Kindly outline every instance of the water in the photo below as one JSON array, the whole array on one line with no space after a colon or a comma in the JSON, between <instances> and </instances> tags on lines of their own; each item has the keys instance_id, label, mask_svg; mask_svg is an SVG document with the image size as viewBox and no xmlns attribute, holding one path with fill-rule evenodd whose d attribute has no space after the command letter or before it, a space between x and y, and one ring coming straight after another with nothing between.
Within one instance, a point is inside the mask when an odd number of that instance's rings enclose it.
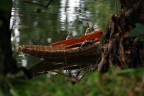
<instances>
[{"instance_id":1,"label":"water","mask_svg":"<svg viewBox=\"0 0 144 96\"><path fill-rule=\"evenodd\" d=\"M14 0L13 3L12 13L11 22L11 27L13 30L12 36L11 40L13 45L13 49L15 53L16 47L16 46L23 45L48 45L54 42L60 41L65 39L68 32L72 34L75 38L84 34L87 27L87 23L95 28L99 27L103 29L103 31L105 31L107 23L111 15L115 13L116 11L115 7L113 6L114 4L115 3L111 0L53 0L49 7L46 10L41 6L34 4L26 3L21 0ZM22 54L23 55L15 55L19 62L19 65L30 67L42 60L41 59L26 55ZM32 2L41 4L45 5L47 4L47 0L43 0L43 2L38 2L42 0L31 0ZM41 11L40 12L37 10L41 9Z\"/></svg>"}]
</instances>

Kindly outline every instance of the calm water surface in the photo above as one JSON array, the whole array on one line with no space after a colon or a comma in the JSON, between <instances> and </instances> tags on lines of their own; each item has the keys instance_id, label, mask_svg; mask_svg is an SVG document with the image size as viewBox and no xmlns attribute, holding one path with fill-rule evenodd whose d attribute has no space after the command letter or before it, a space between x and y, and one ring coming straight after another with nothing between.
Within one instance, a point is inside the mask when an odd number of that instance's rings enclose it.
<instances>
[{"instance_id":1,"label":"calm water surface","mask_svg":"<svg viewBox=\"0 0 144 96\"><path fill-rule=\"evenodd\" d=\"M99 27L103 29L103 32L106 28L106 26L110 16L116 12L117 6L115 6L115 0L53 0L49 7L45 10L42 6L36 5L39 4L45 5L48 3L47 0L31 0L31 2L36 3L38 4L34 4L26 3L21 0L13 0L13 4L11 22L11 27L13 30L12 36L11 40L13 45L13 50L15 51L16 46L23 45L48 45L52 43L53 42L59 41L65 39L66 36L68 32L72 34L75 38L76 37L83 35L87 27L87 22L92 27L97 28ZM30 56L15 52L14 55L18 60L19 61L19 65L26 66L30 67L39 62L41 59ZM41 12L38 12L39 9L41 9Z\"/></svg>"}]
</instances>

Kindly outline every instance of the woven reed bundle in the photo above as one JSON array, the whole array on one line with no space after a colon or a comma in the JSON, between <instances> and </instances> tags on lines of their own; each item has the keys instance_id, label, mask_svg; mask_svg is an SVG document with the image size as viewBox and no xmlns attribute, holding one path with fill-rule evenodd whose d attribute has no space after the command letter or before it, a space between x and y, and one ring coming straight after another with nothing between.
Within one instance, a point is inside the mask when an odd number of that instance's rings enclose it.
<instances>
[{"instance_id":1,"label":"woven reed bundle","mask_svg":"<svg viewBox=\"0 0 144 96\"><path fill-rule=\"evenodd\" d=\"M59 59L62 58L74 58L88 56L92 56L97 54L97 50L96 50L99 43L95 43L92 45L87 46L80 48L82 47L77 47L69 49L66 49L62 46L44 46L32 45L28 46L30 45L25 45L19 46L17 47L17 51L25 53L30 55L33 56L40 58L48 59L59 58Z\"/></svg>"}]
</instances>

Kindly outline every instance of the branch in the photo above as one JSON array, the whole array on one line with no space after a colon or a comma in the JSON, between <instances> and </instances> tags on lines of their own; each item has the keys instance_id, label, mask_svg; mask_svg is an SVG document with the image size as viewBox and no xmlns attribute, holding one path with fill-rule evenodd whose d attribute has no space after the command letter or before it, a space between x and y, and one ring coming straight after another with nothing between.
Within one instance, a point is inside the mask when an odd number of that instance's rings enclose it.
<instances>
[{"instance_id":1,"label":"branch","mask_svg":"<svg viewBox=\"0 0 144 96\"><path fill-rule=\"evenodd\" d=\"M44 7L46 6L38 3L34 3L29 1L26 1L24 0L25 3L37 5L43 7Z\"/></svg>"},{"instance_id":2,"label":"branch","mask_svg":"<svg viewBox=\"0 0 144 96\"><path fill-rule=\"evenodd\" d=\"M46 6L45 7L46 10L50 4L52 1L53 0L50 0Z\"/></svg>"}]
</instances>

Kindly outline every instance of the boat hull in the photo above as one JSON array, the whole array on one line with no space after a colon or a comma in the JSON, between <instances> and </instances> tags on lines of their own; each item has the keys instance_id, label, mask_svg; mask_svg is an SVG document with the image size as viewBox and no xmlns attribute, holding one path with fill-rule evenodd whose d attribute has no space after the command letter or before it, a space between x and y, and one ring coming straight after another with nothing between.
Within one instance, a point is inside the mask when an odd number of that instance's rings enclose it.
<instances>
[{"instance_id":1,"label":"boat hull","mask_svg":"<svg viewBox=\"0 0 144 96\"><path fill-rule=\"evenodd\" d=\"M67 49L65 49L61 46L62 47L58 46L60 47L56 46L37 46L35 45L31 46L23 45L18 47L17 50L30 55L33 56L40 58L49 59L63 59L74 58L72 59L76 58L83 57L95 56L97 53L98 43L94 43L93 45L88 46L81 48L82 47L78 47Z\"/></svg>"}]
</instances>

